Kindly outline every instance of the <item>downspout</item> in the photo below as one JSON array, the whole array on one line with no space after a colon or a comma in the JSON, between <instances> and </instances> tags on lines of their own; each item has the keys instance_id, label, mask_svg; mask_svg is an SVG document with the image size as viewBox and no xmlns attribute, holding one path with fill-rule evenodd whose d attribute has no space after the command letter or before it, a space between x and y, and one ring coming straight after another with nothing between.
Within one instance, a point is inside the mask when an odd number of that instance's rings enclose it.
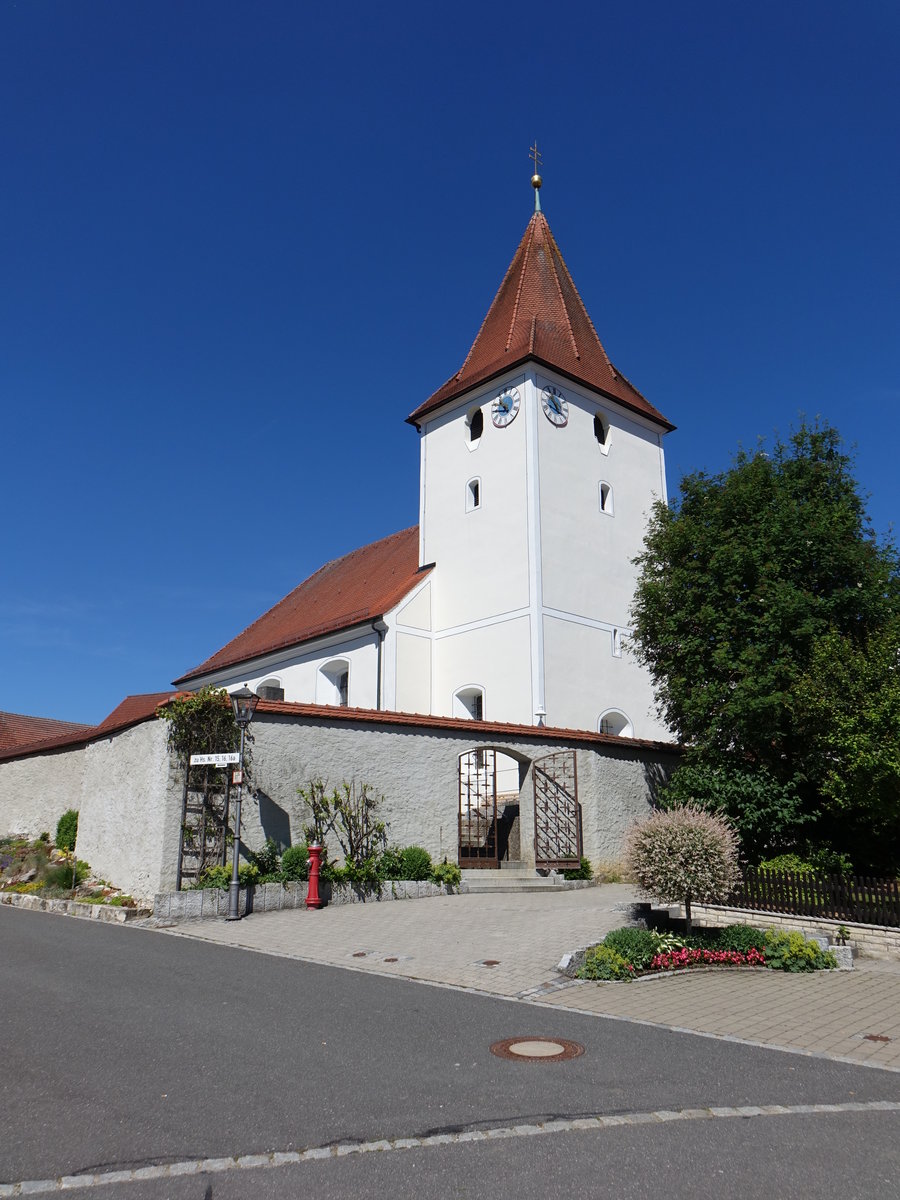
<instances>
[{"instance_id":1,"label":"downspout","mask_svg":"<svg viewBox=\"0 0 900 1200\"><path fill-rule=\"evenodd\" d=\"M373 622L373 631L378 633L377 661L376 698L376 711L382 711L383 673L383 646L388 627L381 617Z\"/></svg>"}]
</instances>

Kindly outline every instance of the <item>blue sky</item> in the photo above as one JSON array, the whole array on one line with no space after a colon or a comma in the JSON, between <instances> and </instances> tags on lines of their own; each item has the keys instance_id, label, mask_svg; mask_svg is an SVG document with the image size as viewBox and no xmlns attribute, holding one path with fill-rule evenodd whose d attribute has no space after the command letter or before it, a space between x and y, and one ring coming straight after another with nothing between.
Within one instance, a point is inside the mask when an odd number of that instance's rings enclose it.
<instances>
[{"instance_id":1,"label":"blue sky","mask_svg":"<svg viewBox=\"0 0 900 1200\"><path fill-rule=\"evenodd\" d=\"M723 469L735 450L820 413L857 449L857 472L878 532L896 520L900 337L900 8L892 2L548 4L423 6L174 0L9 0L0 7L0 240L0 371L6 507L0 599L0 709L97 722L127 693L159 690L215 650L326 560L417 521L418 436L403 418L460 366L531 214L529 146L536 137L544 155L542 205L611 359L678 428L666 441L670 492L685 471Z\"/></svg>"}]
</instances>

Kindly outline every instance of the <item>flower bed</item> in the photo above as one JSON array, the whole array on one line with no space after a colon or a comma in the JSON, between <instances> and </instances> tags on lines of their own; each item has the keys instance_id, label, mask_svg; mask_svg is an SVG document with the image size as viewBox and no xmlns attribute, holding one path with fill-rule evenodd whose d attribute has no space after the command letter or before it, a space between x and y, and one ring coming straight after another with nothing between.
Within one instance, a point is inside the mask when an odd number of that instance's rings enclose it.
<instances>
[{"instance_id":1,"label":"flower bed","mask_svg":"<svg viewBox=\"0 0 900 1200\"><path fill-rule=\"evenodd\" d=\"M626 927L611 931L601 943L585 951L582 960L573 973L578 979L599 981L630 981L643 976L684 971L697 968L766 968L791 972L801 972L836 968L838 964L834 955L799 933L764 932L745 925L733 925L721 930L710 930L691 938L680 938L650 930Z\"/></svg>"}]
</instances>

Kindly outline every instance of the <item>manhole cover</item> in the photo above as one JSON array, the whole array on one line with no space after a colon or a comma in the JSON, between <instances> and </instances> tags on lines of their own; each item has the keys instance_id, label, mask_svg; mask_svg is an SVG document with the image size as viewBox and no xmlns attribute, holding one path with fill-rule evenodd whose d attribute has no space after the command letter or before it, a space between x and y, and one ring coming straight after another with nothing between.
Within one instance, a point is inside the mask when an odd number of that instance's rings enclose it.
<instances>
[{"instance_id":1,"label":"manhole cover","mask_svg":"<svg viewBox=\"0 0 900 1200\"><path fill-rule=\"evenodd\" d=\"M525 1062L526 1061L546 1063L564 1061L580 1056L584 1053L584 1047L576 1042L559 1038L520 1037L501 1040L489 1046L491 1053L505 1060Z\"/></svg>"}]
</instances>

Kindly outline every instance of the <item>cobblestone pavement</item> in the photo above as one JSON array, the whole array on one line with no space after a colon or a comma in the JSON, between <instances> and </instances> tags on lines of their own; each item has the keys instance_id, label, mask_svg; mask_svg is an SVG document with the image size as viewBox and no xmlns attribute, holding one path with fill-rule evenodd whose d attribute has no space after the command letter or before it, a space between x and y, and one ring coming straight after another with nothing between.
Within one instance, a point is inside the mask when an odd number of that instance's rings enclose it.
<instances>
[{"instance_id":1,"label":"cobblestone pavement","mask_svg":"<svg viewBox=\"0 0 900 1200\"><path fill-rule=\"evenodd\" d=\"M799 976L773 972L705 972L619 984L574 983L560 978L555 967L564 952L599 941L608 930L626 922L633 893L628 885L608 885L579 891L459 896L341 906L314 912L294 910L254 915L239 922L209 921L183 922L169 932L256 951L381 974L469 989L555 1007L892 1068L900 1070L900 963L858 959L854 972L825 972Z\"/></svg>"}]
</instances>

